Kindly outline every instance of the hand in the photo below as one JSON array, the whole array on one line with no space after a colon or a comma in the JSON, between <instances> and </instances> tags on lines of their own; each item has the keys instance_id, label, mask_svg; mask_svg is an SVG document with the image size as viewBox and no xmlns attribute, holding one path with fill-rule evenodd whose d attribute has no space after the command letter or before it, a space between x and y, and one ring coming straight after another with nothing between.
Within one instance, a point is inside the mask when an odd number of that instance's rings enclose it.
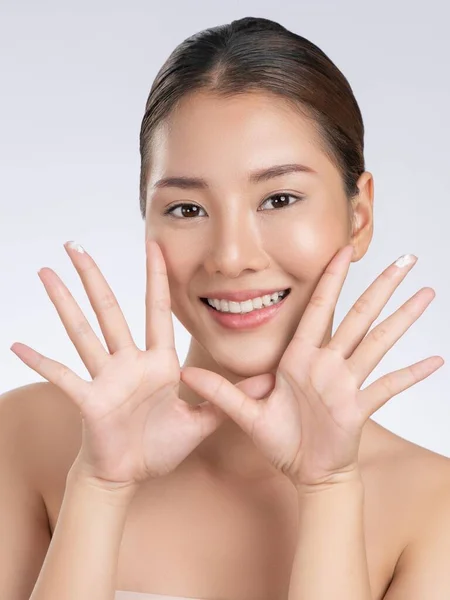
<instances>
[{"instance_id":1,"label":"hand","mask_svg":"<svg viewBox=\"0 0 450 600\"><path fill-rule=\"evenodd\" d=\"M382 377L363 390L359 388L387 352L425 310L436 295L431 288L423 288L365 337L375 319L412 266L398 267L393 263L377 278L353 306L327 345L321 346L347 274L353 250L352 246L345 246L331 260L321 278L301 319L295 334L279 362L274 389L264 401L255 402L239 388L217 374L194 367L183 368L181 379L196 392L222 409L246 432L272 465L288 477L296 487L306 488L341 481L358 473L358 451L363 427L367 419L392 397L427 377L445 363L440 356L431 357Z\"/></svg>"},{"instance_id":2,"label":"hand","mask_svg":"<svg viewBox=\"0 0 450 600\"><path fill-rule=\"evenodd\" d=\"M180 367L175 348L169 288L165 263L159 245L152 241L147 241L146 350L142 351L135 345L123 314L112 291L93 259L84 251L79 252L69 243L65 244L66 251L79 275L98 320L109 352L105 348L89 324L77 303L55 272L48 268L42 269L39 274L69 336L93 380L85 381L64 365L46 357L23 344L16 343L10 348L25 364L62 390L78 407L82 416L82 444L75 463L79 472L107 488L115 489L138 484L146 479L169 473L206 437L212 433L228 416L217 407L207 401L194 408L179 398ZM247 394L259 399L267 394L274 384L273 375L262 375L247 380L238 386Z\"/></svg>"}]
</instances>

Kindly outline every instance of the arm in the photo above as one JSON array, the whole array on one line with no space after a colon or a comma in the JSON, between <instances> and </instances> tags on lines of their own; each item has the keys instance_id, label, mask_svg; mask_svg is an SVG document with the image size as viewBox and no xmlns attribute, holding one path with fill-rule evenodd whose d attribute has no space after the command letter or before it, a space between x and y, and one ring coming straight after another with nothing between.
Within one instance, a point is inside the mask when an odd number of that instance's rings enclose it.
<instances>
[{"instance_id":1,"label":"arm","mask_svg":"<svg viewBox=\"0 0 450 600\"><path fill-rule=\"evenodd\" d=\"M42 496L29 475L27 455L24 450L29 431L27 427L29 405L25 400L23 392L20 388L0 395L0 598L11 600L28 600L39 573L50 542L50 533L46 509Z\"/></svg>"},{"instance_id":2,"label":"arm","mask_svg":"<svg viewBox=\"0 0 450 600\"><path fill-rule=\"evenodd\" d=\"M134 493L134 489L123 489L111 490L104 488L82 476L77 470L76 461L68 475L66 489L56 527L41 571L32 594L30 600L111 600L115 597L117 565L121 540L129 505Z\"/></svg>"},{"instance_id":3,"label":"arm","mask_svg":"<svg viewBox=\"0 0 450 600\"><path fill-rule=\"evenodd\" d=\"M342 483L310 489L298 489L299 522L298 539L290 582L288 600L328 600L332 598L336 600L372 600L365 546L363 517L364 487L360 477L353 477Z\"/></svg>"},{"instance_id":4,"label":"arm","mask_svg":"<svg viewBox=\"0 0 450 600\"><path fill-rule=\"evenodd\" d=\"M115 580L120 543L127 511L132 496L130 489L110 491L98 487L75 471L77 464L75 460L67 478L66 490L54 534L51 538L46 508L33 471L40 464L39 450L32 442L40 423L39 416L52 414L43 406L38 383L5 392L0 397L0 598L11 600L112 600L115 592Z\"/></svg>"}]
</instances>

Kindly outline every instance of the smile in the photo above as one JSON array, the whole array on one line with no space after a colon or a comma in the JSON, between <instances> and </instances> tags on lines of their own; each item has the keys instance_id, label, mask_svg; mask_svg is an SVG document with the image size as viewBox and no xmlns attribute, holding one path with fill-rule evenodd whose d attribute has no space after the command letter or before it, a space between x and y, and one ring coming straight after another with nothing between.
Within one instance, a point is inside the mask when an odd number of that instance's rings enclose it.
<instances>
[{"instance_id":1,"label":"smile","mask_svg":"<svg viewBox=\"0 0 450 600\"><path fill-rule=\"evenodd\" d=\"M200 298L201 302L206 308L211 317L222 326L231 329L252 329L264 324L276 316L280 311L286 300L290 294L291 289L289 287L280 298L272 302L269 306L265 306L260 308L254 308L247 312L224 312L218 310L209 304L205 298Z\"/></svg>"}]
</instances>

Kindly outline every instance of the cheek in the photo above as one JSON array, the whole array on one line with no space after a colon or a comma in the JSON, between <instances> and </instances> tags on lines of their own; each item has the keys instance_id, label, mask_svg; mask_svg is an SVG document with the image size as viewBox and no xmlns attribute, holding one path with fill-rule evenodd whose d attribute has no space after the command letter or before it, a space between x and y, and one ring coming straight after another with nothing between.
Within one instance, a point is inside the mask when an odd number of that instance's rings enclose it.
<instances>
[{"instance_id":1,"label":"cheek","mask_svg":"<svg viewBox=\"0 0 450 600\"><path fill-rule=\"evenodd\" d=\"M192 283L195 279L199 264L199 258L195 251L192 244L185 244L178 241L173 241L173 243L168 243L164 246L161 244L166 266L168 280L171 298L172 308L177 316L180 311L186 310L186 296L190 294Z\"/></svg>"},{"instance_id":2,"label":"cheek","mask_svg":"<svg viewBox=\"0 0 450 600\"><path fill-rule=\"evenodd\" d=\"M287 273L291 274L294 278L305 283L316 281L339 248L347 243L346 229L337 226L337 220L317 217L316 219L309 218L304 220L296 219L284 223L282 235L279 236L274 256L280 268Z\"/></svg>"}]
</instances>

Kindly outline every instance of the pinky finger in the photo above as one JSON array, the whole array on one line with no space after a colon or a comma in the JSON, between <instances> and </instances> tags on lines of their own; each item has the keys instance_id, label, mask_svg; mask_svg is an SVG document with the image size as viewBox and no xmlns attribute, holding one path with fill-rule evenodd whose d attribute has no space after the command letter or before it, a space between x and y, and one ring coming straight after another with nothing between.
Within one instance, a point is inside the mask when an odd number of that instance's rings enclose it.
<instances>
[{"instance_id":1,"label":"pinky finger","mask_svg":"<svg viewBox=\"0 0 450 600\"><path fill-rule=\"evenodd\" d=\"M48 358L29 347L16 341L10 348L27 366L58 387L64 392L80 407L87 388L88 382L76 375L73 371L63 364Z\"/></svg>"},{"instance_id":2,"label":"pinky finger","mask_svg":"<svg viewBox=\"0 0 450 600\"><path fill-rule=\"evenodd\" d=\"M380 378L368 386L363 390L360 391L359 398L360 407L368 418L391 398L426 378L442 366L445 362L443 358L439 356L432 356L402 369L390 373Z\"/></svg>"}]
</instances>

